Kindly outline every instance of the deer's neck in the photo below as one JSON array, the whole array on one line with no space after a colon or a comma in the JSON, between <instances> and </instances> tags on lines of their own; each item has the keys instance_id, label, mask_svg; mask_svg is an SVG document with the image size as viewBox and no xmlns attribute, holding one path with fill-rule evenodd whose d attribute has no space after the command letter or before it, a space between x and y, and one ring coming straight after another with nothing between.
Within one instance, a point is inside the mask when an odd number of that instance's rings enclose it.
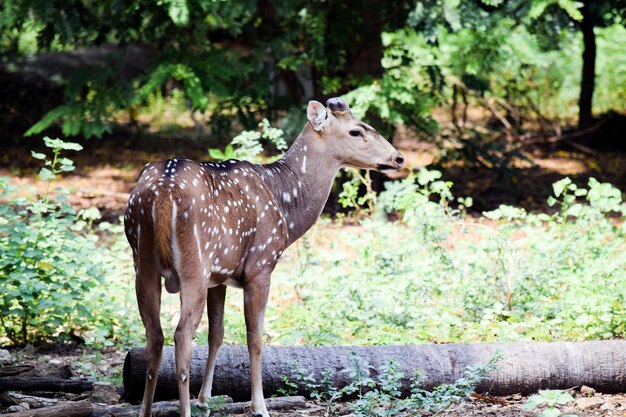
<instances>
[{"instance_id":1,"label":"deer's neck","mask_svg":"<svg viewBox=\"0 0 626 417\"><path fill-rule=\"evenodd\" d=\"M291 147L281 159L275 163L263 166L265 181L270 184L289 228L289 245L300 237L315 223L321 213L330 193L333 181L342 164L329 154L326 143L307 125Z\"/></svg>"}]
</instances>

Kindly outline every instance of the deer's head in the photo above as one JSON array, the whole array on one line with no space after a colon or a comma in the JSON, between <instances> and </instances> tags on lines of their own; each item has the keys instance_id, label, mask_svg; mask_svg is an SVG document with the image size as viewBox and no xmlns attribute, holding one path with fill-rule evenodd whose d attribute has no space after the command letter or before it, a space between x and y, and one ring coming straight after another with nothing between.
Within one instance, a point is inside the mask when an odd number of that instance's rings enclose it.
<instances>
[{"instance_id":1,"label":"deer's head","mask_svg":"<svg viewBox=\"0 0 626 417\"><path fill-rule=\"evenodd\" d=\"M342 98L332 98L327 101L327 107L316 101L310 101L307 110L307 117L312 127L323 143L329 153L335 157L342 165L351 167L376 170L386 172L401 169L404 159L395 148L372 127L364 123L353 115L349 107Z\"/></svg>"}]
</instances>

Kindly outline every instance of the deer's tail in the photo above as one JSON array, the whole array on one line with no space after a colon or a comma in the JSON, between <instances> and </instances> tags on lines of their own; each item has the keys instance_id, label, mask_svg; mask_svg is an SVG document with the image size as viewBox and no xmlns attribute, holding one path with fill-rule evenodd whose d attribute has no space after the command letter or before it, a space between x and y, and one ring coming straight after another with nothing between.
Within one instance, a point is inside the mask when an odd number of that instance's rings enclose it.
<instances>
[{"instance_id":1,"label":"deer's tail","mask_svg":"<svg viewBox=\"0 0 626 417\"><path fill-rule=\"evenodd\" d=\"M154 234L157 251L161 265L161 269L172 270L174 269L172 242L172 237L175 231L177 214L175 204L171 197L163 196L160 198L155 199L153 209L153 220Z\"/></svg>"}]
</instances>

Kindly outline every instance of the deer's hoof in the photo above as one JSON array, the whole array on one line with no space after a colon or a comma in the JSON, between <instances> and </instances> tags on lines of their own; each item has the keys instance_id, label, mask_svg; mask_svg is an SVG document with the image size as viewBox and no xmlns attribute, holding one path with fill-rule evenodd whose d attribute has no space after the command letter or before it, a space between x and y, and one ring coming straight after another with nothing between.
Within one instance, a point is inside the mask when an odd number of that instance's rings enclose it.
<instances>
[{"instance_id":1,"label":"deer's hoof","mask_svg":"<svg viewBox=\"0 0 626 417\"><path fill-rule=\"evenodd\" d=\"M199 401L195 402L194 400L195 404L195 412L191 414L200 417L206 417L210 416L211 412L211 410L210 406L207 401Z\"/></svg>"},{"instance_id":2,"label":"deer's hoof","mask_svg":"<svg viewBox=\"0 0 626 417\"><path fill-rule=\"evenodd\" d=\"M251 409L251 413L253 417L270 417L270 416L265 406L264 407L257 409Z\"/></svg>"}]
</instances>

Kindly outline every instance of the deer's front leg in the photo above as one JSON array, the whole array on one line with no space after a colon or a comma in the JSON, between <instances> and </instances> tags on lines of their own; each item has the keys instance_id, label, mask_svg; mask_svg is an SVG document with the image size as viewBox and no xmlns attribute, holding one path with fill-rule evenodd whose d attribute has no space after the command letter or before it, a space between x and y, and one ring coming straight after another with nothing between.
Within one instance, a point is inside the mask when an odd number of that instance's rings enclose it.
<instances>
[{"instance_id":1,"label":"deer's front leg","mask_svg":"<svg viewBox=\"0 0 626 417\"><path fill-rule=\"evenodd\" d=\"M270 273L258 275L253 279L246 283L244 290L244 309L247 332L247 340L250 359L250 363L252 387L251 407L253 415L258 416L269 417L263 395L261 359L262 351L262 338L264 315L268 297L270 282Z\"/></svg>"},{"instance_id":2,"label":"deer's front leg","mask_svg":"<svg viewBox=\"0 0 626 417\"><path fill-rule=\"evenodd\" d=\"M224 306L226 291L226 287L222 285L208 289L207 294L207 308L209 323L209 333L208 337L209 351L207 362L204 375L202 387L198 398L200 403L206 403L211 396L213 378L217 354L222 344L224 335Z\"/></svg>"}]
</instances>

